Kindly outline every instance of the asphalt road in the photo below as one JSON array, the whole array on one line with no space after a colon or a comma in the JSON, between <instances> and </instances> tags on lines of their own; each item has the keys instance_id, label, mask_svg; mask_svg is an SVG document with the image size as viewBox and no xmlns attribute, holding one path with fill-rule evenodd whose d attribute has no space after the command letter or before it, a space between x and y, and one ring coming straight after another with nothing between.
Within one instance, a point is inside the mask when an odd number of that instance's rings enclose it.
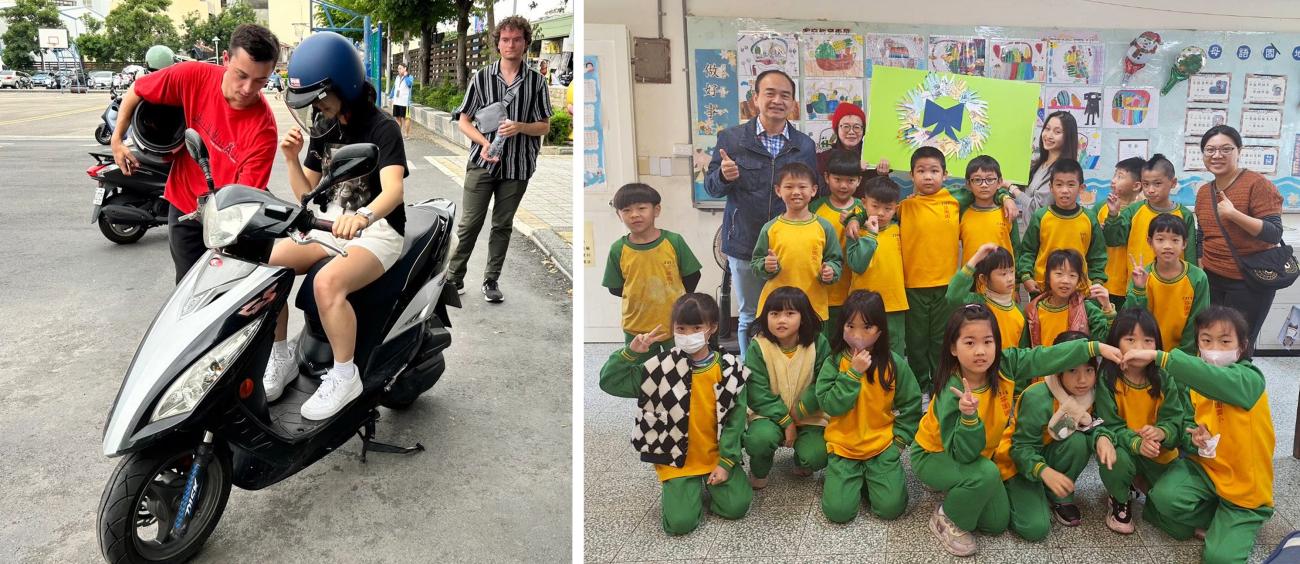
<instances>
[{"instance_id":1,"label":"asphalt road","mask_svg":"<svg viewBox=\"0 0 1300 564\"><path fill-rule=\"evenodd\" d=\"M571 287L524 237L514 236L502 283L505 304L487 305L473 282L480 280L487 248L485 228L471 263L464 309L452 310L453 343L447 354L448 370L436 387L402 413L383 411L377 438L397 444L423 443L429 450L410 456L371 454L367 465L359 462L360 441L352 441L299 474L260 492L233 490L225 515L195 562L252 562L569 561L571 552ZM109 243L88 220L94 186L85 175L94 145L92 133L108 95L2 91L0 95L0 258L0 491L0 562L101 562L95 531L96 512L104 484L117 461L100 454L105 417L129 362L152 318L172 289L173 274L165 228L152 231L134 246ZM408 141L407 156L415 166L406 183L407 202L437 196L460 201L460 187L422 159L451 152L426 138ZM271 191L287 198L285 167L277 157ZM282 133L292 118L273 100ZM302 325L296 309L293 327Z\"/></svg>"}]
</instances>

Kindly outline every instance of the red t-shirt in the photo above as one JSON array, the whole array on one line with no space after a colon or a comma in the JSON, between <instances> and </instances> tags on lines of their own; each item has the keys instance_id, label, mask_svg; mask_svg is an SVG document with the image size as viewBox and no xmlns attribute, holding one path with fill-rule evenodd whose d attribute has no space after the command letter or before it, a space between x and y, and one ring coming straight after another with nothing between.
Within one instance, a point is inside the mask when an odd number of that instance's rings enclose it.
<instances>
[{"instance_id":1,"label":"red t-shirt","mask_svg":"<svg viewBox=\"0 0 1300 564\"><path fill-rule=\"evenodd\" d=\"M265 99L247 109L237 110L230 107L222 93L221 84L224 67L204 62L183 62L140 78L134 84L135 93L148 102L183 107L187 126L201 133L207 147L214 184L217 188L230 184L239 184L265 189L268 184L277 142L277 128L272 111ZM164 198L186 215L197 209L197 198L206 193L207 189L202 170L183 148L178 152L166 184Z\"/></svg>"}]
</instances>

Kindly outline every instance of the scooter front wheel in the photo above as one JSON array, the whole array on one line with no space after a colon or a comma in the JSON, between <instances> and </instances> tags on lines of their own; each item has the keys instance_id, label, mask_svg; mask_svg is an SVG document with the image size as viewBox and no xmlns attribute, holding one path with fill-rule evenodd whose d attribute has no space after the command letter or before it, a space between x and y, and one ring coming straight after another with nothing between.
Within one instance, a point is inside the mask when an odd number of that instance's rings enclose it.
<instances>
[{"instance_id":1,"label":"scooter front wheel","mask_svg":"<svg viewBox=\"0 0 1300 564\"><path fill-rule=\"evenodd\" d=\"M98 512L97 533L101 551L106 561L115 564L165 563L184 562L194 556L216 527L227 503L232 483L230 455L217 448L201 468L200 477L190 489L188 521L178 536L173 527L178 513L183 511L188 480L196 458L197 445L182 447L173 444L129 454L119 463L106 485Z\"/></svg>"},{"instance_id":2,"label":"scooter front wheel","mask_svg":"<svg viewBox=\"0 0 1300 564\"><path fill-rule=\"evenodd\" d=\"M111 133L108 129L106 124L100 124L95 131L95 140L102 145L109 145L111 140Z\"/></svg>"},{"instance_id":3,"label":"scooter front wheel","mask_svg":"<svg viewBox=\"0 0 1300 564\"><path fill-rule=\"evenodd\" d=\"M101 232L106 238L115 243L120 244L130 244L139 241L144 235L147 229L144 225L128 225L112 223L107 216L101 213L98 219L98 225Z\"/></svg>"}]
</instances>

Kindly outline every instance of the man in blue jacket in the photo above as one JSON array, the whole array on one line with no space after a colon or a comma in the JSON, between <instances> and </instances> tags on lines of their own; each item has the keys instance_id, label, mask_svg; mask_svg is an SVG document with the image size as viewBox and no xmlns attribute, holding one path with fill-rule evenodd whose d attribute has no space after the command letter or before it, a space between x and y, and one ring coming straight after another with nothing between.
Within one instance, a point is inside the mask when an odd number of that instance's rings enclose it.
<instances>
[{"instance_id":1,"label":"man in blue jacket","mask_svg":"<svg viewBox=\"0 0 1300 564\"><path fill-rule=\"evenodd\" d=\"M800 162L817 171L815 144L809 137L790 126L787 116L796 106L794 81L781 70L768 70L758 75L750 99L760 115L755 119L720 132L705 183L706 191L713 196L727 198L722 227L722 251L728 258L732 283L732 294L737 299L739 312L738 342L741 354L745 352L749 336L748 327L754 320L763 281L751 271L750 262L759 232L764 224L784 212L784 203L775 195L775 173L787 163Z\"/></svg>"}]
</instances>

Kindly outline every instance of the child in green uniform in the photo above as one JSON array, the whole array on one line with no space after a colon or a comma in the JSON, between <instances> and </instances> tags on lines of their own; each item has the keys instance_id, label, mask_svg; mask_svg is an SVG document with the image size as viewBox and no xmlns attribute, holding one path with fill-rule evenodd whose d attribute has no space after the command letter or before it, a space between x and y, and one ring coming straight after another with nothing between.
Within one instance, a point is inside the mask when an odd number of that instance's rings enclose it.
<instances>
[{"instance_id":1,"label":"child in green uniform","mask_svg":"<svg viewBox=\"0 0 1300 564\"><path fill-rule=\"evenodd\" d=\"M1080 270L1080 277L1089 284L1104 284L1106 280L1107 252L1101 230L1093 213L1079 205L1078 196L1084 183L1083 172L1078 162L1070 158L1060 158L1051 166L1051 192L1053 200L1051 205L1038 209L1031 218L1020 242L1020 254L1017 258L1017 267L1022 283L1031 296L1046 291L1043 286L1048 284L1046 261L1052 252L1062 249L1074 250L1083 258L1084 268Z\"/></svg>"},{"instance_id":2,"label":"child in green uniform","mask_svg":"<svg viewBox=\"0 0 1300 564\"><path fill-rule=\"evenodd\" d=\"M661 341L661 327L635 337L627 346L613 353L601 370L599 387L611 395L637 399L638 415L632 441L643 461L653 463L662 485L662 527L668 534L677 535L693 532L703 515L702 489L709 489L712 513L727 519L741 519L747 512L754 494L741 466L741 440L746 418L745 370L731 353L709 349L709 339L717 331L719 311L717 302L707 294L690 293L675 301L671 315L674 347L664 352L650 352L652 344Z\"/></svg>"},{"instance_id":3,"label":"child in green uniform","mask_svg":"<svg viewBox=\"0 0 1300 564\"><path fill-rule=\"evenodd\" d=\"M827 220L834 228L842 257L849 236L858 237L857 228L851 230L844 228L849 218L862 213L863 209L862 203L854 195L862 179L859 160L855 154L848 151L836 149L831 151L823 174L830 194L815 199L810 206L811 211L817 216ZM844 269L838 281L827 289L828 301L828 316L823 325L823 335L828 338L838 319L838 313L850 290L852 276L850 270Z\"/></svg>"},{"instance_id":4,"label":"child in green uniform","mask_svg":"<svg viewBox=\"0 0 1300 564\"><path fill-rule=\"evenodd\" d=\"M1106 520L1107 527L1118 533L1129 534L1134 531L1130 506L1130 495L1133 488L1145 494L1164 472L1170 462L1177 458L1185 412L1184 395L1173 380L1155 365L1123 367L1108 361L1102 363L1102 385L1097 386L1094 412L1103 422L1095 449L1100 477L1108 493L1109 514ZM1146 309L1122 309L1115 319L1107 342L1124 353L1133 350L1162 350L1161 336L1155 319ZM1154 504L1147 503L1143 513L1150 514L1158 511Z\"/></svg>"},{"instance_id":5,"label":"child in green uniform","mask_svg":"<svg viewBox=\"0 0 1300 564\"><path fill-rule=\"evenodd\" d=\"M866 497L873 513L882 519L893 520L904 512L907 502L904 470L900 462L901 452L911 443L921 416L921 394L907 364L900 355L892 352L889 329L883 300L877 292L858 290L849 295L844 305L842 323L834 332L831 356L821 366L816 386L819 403L830 419L825 429L825 441L829 456L822 500L823 513L831 522L844 523L856 518L861 500Z\"/></svg>"},{"instance_id":6,"label":"child in green uniform","mask_svg":"<svg viewBox=\"0 0 1300 564\"><path fill-rule=\"evenodd\" d=\"M1115 315L1114 307L1109 301L1109 293L1102 284L1092 284L1089 288L1089 299L1085 299L1079 290L1083 267L1082 257L1074 249L1058 249L1049 253L1045 265L1047 276L1047 289L1031 300L1026 308L1027 329L1031 346L1038 346L1054 342L1057 336L1066 331L1079 331L1097 338L1103 338L1108 334L1110 321Z\"/></svg>"},{"instance_id":7,"label":"child in green uniform","mask_svg":"<svg viewBox=\"0 0 1300 564\"><path fill-rule=\"evenodd\" d=\"M1126 307L1149 309L1158 322L1165 352L1177 348L1189 354L1195 353L1195 332L1192 320L1209 305L1209 283L1204 271L1183 259L1183 250L1190 235L1183 220L1171 214L1158 214L1150 223L1148 229L1148 244L1154 251L1155 261L1147 266L1135 258Z\"/></svg>"},{"instance_id":8,"label":"child in green uniform","mask_svg":"<svg viewBox=\"0 0 1300 564\"><path fill-rule=\"evenodd\" d=\"M762 310L766 300L777 287L789 286L804 289L820 323L829 317L828 288L836 282L841 274L843 258L838 236L830 222L812 213L809 208L818 187L812 169L801 163L791 163L782 167L777 173L775 193L785 203L786 211L763 226L757 238L751 261L751 268L757 277L766 281L759 296L758 309ZM748 344L742 343L741 348L747 348Z\"/></svg>"},{"instance_id":9,"label":"child in green uniform","mask_svg":"<svg viewBox=\"0 0 1300 564\"><path fill-rule=\"evenodd\" d=\"M781 446L795 448L796 475L806 476L826 466L827 452L823 434L827 419L820 409L814 391L817 371L830 352L827 341L821 334L821 324L803 290L784 285L771 293L747 334L753 335L743 361L749 373L746 388L747 401L752 413L744 437L744 445L751 464L751 485L756 489L765 488L776 449Z\"/></svg>"},{"instance_id":10,"label":"child in green uniform","mask_svg":"<svg viewBox=\"0 0 1300 564\"><path fill-rule=\"evenodd\" d=\"M1127 246L1111 246L1106 235L1106 228L1112 218L1118 219L1121 210L1134 203L1143 192L1141 179L1142 168L1147 163L1142 157L1130 157L1117 163L1110 184L1110 192L1107 199L1096 204L1091 209L1103 231L1103 239L1107 245L1107 281L1105 285L1110 295L1111 301L1120 309L1123 305L1127 290L1130 262Z\"/></svg>"},{"instance_id":11,"label":"child in green uniform","mask_svg":"<svg viewBox=\"0 0 1300 564\"><path fill-rule=\"evenodd\" d=\"M1155 514L1145 512L1143 517L1176 539L1185 540L1197 533L1205 536L1204 563L1244 563L1250 555L1260 526L1274 514L1273 491L1275 438L1263 374L1247 358L1249 327L1240 312L1229 307L1211 306L1196 317L1197 343L1200 359L1177 349L1171 351L1133 350L1124 355L1124 364L1138 366L1154 362L1186 390L1188 406L1182 446L1189 456L1174 460L1152 489L1149 502L1159 509Z\"/></svg>"},{"instance_id":12,"label":"child in green uniform","mask_svg":"<svg viewBox=\"0 0 1300 564\"><path fill-rule=\"evenodd\" d=\"M1012 255L1008 250L996 243L984 243L972 255L964 267L955 274L950 282L945 296L949 308L953 309L969 303L983 303L998 318L1002 347L1006 348L1030 346L1025 315L1015 298L1016 286L1015 264Z\"/></svg>"},{"instance_id":13,"label":"child in green uniform","mask_svg":"<svg viewBox=\"0 0 1300 564\"><path fill-rule=\"evenodd\" d=\"M845 261L851 272L850 291L867 290L879 293L884 301L893 352L906 357L905 320L909 305L905 287L900 226L894 219L898 206L900 187L886 175L866 180L862 214L850 218L846 231L849 235L845 249Z\"/></svg>"},{"instance_id":14,"label":"child in green uniform","mask_svg":"<svg viewBox=\"0 0 1300 564\"><path fill-rule=\"evenodd\" d=\"M962 262L969 262L971 258L983 244L991 242L1006 250L1014 257L1019 243L1019 229L1014 218L1008 218L1003 209L994 203L996 192L1003 184L999 163L992 156L980 155L971 160L967 165L965 177L969 189L974 198L973 203L962 212L960 222L960 235L962 250Z\"/></svg>"},{"instance_id":15,"label":"child in green uniform","mask_svg":"<svg viewBox=\"0 0 1300 564\"><path fill-rule=\"evenodd\" d=\"M680 235L655 226L661 211L661 196L655 189L645 184L634 183L623 186L616 192L611 204L630 233L616 240L611 246L602 284L614 295L622 298L622 325L627 345L635 335L651 332L657 326L668 324L673 302L682 295L694 291L700 278L701 265ZM671 335L664 334L665 340L652 346L656 351L668 349Z\"/></svg>"},{"instance_id":16,"label":"child in green uniform","mask_svg":"<svg viewBox=\"0 0 1300 564\"><path fill-rule=\"evenodd\" d=\"M1073 500L1075 482L1088 461L1099 422L1092 415L1096 370L1095 361L1090 360L1064 370L1026 388L1017 401L1016 415L1008 430L1010 437L1009 455L1018 471L1006 483L1010 506L1010 528L1024 539L1034 542L1044 540L1050 531L1052 518L1066 526L1079 526L1082 515ZM1058 336L1055 344L1088 340L1088 335L1080 332L1068 331Z\"/></svg>"},{"instance_id":17,"label":"child in green uniform","mask_svg":"<svg viewBox=\"0 0 1300 564\"><path fill-rule=\"evenodd\" d=\"M1108 198L1109 215L1115 220L1106 222L1103 232L1107 246L1126 248L1130 259L1136 259L1143 264L1152 259L1154 252L1148 240L1148 227L1155 217L1161 214L1171 214L1184 224L1186 233L1196 234L1196 218L1190 209L1171 200L1170 195L1177 182L1174 165L1163 155L1157 154L1143 164L1141 175L1144 201L1133 203L1121 209L1118 198ZM1185 249L1180 253L1182 259L1191 264L1196 264L1198 260L1197 242L1189 235ZM1166 345L1172 344L1167 340Z\"/></svg>"},{"instance_id":18,"label":"child in green uniform","mask_svg":"<svg viewBox=\"0 0 1300 564\"><path fill-rule=\"evenodd\" d=\"M1031 349L1002 349L996 317L982 304L968 304L953 312L945 330L938 374L945 375L934 383L930 405L921 421L911 452L911 463L918 478L930 488L946 492L945 499L929 520L929 527L949 553L967 557L978 550L971 530L998 535L1008 527L1010 509L1004 481L1015 473L1015 467L1007 456L994 461L995 451L1006 451L1004 434L1012 412L1013 395L1017 386L1034 378L1071 368L1098 354L1119 361L1119 350L1100 342L1080 341Z\"/></svg>"}]
</instances>

